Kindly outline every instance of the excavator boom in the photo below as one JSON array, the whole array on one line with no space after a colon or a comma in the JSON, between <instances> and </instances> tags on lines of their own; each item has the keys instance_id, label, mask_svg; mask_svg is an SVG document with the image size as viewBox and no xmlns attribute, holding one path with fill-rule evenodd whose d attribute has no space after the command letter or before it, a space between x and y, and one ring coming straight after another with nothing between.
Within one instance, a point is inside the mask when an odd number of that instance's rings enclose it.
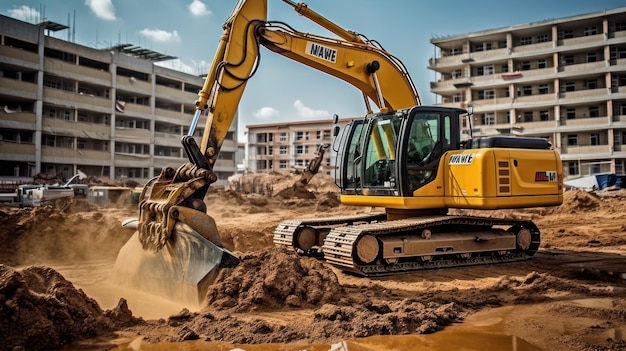
<instances>
[{"instance_id":1,"label":"excavator boom","mask_svg":"<svg viewBox=\"0 0 626 351\"><path fill-rule=\"evenodd\" d=\"M367 113L372 112L369 103L370 98L382 110L401 108L420 104L419 96L409 75L400 60L358 34L344 29L308 8L305 4L283 0L299 13L340 37L332 38L298 32L284 23L267 21L267 0L240 0L223 26L224 31L219 41L211 67L195 102L196 110L188 133L181 141L189 161L176 169L167 167L146 184L140 198L137 231L120 251L115 266L116 276L121 284L188 303L202 303L207 287L212 283L219 268L236 266L239 259L225 248L204 200L210 185L218 179L213 169L223 142L234 119L247 82L255 73L259 60L261 45L281 55L345 81L363 92ZM202 114L206 114L206 122L199 146L194 135ZM318 162L306 173L305 183L317 172Z\"/></svg>"}]
</instances>

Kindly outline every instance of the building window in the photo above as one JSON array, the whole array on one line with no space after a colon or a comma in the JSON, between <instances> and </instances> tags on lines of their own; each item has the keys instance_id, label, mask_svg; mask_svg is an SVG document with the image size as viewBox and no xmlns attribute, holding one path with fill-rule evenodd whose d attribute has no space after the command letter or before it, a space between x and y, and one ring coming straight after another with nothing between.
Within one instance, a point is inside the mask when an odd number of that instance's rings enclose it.
<instances>
[{"instance_id":1,"label":"building window","mask_svg":"<svg viewBox=\"0 0 626 351\"><path fill-rule=\"evenodd\" d=\"M597 106L590 106L589 109L589 116L593 118L598 117L600 117L599 107Z\"/></svg>"},{"instance_id":2,"label":"building window","mask_svg":"<svg viewBox=\"0 0 626 351\"><path fill-rule=\"evenodd\" d=\"M482 114L481 119L482 125L494 125L495 123L495 117L493 113Z\"/></svg>"},{"instance_id":3,"label":"building window","mask_svg":"<svg viewBox=\"0 0 626 351\"><path fill-rule=\"evenodd\" d=\"M537 43L549 42L550 41L549 36L548 34L541 34L543 35L539 35L535 38L537 38Z\"/></svg>"},{"instance_id":4,"label":"building window","mask_svg":"<svg viewBox=\"0 0 626 351\"><path fill-rule=\"evenodd\" d=\"M286 155L288 152L288 147L286 146L280 146L279 151L280 155Z\"/></svg>"},{"instance_id":5,"label":"building window","mask_svg":"<svg viewBox=\"0 0 626 351\"><path fill-rule=\"evenodd\" d=\"M279 136L279 141L283 142L286 141L287 141L287 133L285 132L281 132Z\"/></svg>"},{"instance_id":6,"label":"building window","mask_svg":"<svg viewBox=\"0 0 626 351\"><path fill-rule=\"evenodd\" d=\"M596 79L592 79L594 80L589 80L585 81L584 86L585 88L590 89L597 89L598 87L598 83Z\"/></svg>"},{"instance_id":7,"label":"building window","mask_svg":"<svg viewBox=\"0 0 626 351\"><path fill-rule=\"evenodd\" d=\"M273 155L273 148L274 147L270 146L266 149L268 150L267 153L269 155Z\"/></svg>"},{"instance_id":8,"label":"building window","mask_svg":"<svg viewBox=\"0 0 626 351\"><path fill-rule=\"evenodd\" d=\"M486 99L494 99L495 97L495 91L493 90L481 90L479 91L478 92L478 98L479 100Z\"/></svg>"},{"instance_id":9,"label":"building window","mask_svg":"<svg viewBox=\"0 0 626 351\"><path fill-rule=\"evenodd\" d=\"M531 111L525 111L524 114L524 122L532 122L533 120L533 112Z\"/></svg>"},{"instance_id":10,"label":"building window","mask_svg":"<svg viewBox=\"0 0 626 351\"><path fill-rule=\"evenodd\" d=\"M598 133L593 133L591 134L590 135L590 144L594 146L600 145L600 134Z\"/></svg>"},{"instance_id":11,"label":"building window","mask_svg":"<svg viewBox=\"0 0 626 351\"><path fill-rule=\"evenodd\" d=\"M576 110L573 108L568 108L566 111L566 118L569 119L575 119L576 117Z\"/></svg>"},{"instance_id":12,"label":"building window","mask_svg":"<svg viewBox=\"0 0 626 351\"><path fill-rule=\"evenodd\" d=\"M558 32L558 39L567 39L574 38L574 34L573 30L566 30Z\"/></svg>"},{"instance_id":13,"label":"building window","mask_svg":"<svg viewBox=\"0 0 626 351\"><path fill-rule=\"evenodd\" d=\"M567 135L567 145L570 146L577 146L578 144L577 139L577 135L575 134L569 134L571 135Z\"/></svg>"},{"instance_id":14,"label":"building window","mask_svg":"<svg viewBox=\"0 0 626 351\"><path fill-rule=\"evenodd\" d=\"M561 90L565 92L568 92L575 91L575 83L573 82L566 82L561 86Z\"/></svg>"},{"instance_id":15,"label":"building window","mask_svg":"<svg viewBox=\"0 0 626 351\"><path fill-rule=\"evenodd\" d=\"M458 93L458 94L453 95L453 102L457 103L462 102L462 94Z\"/></svg>"},{"instance_id":16,"label":"building window","mask_svg":"<svg viewBox=\"0 0 626 351\"><path fill-rule=\"evenodd\" d=\"M286 169L288 165L287 160L280 160L279 163L279 168L282 169Z\"/></svg>"},{"instance_id":17,"label":"building window","mask_svg":"<svg viewBox=\"0 0 626 351\"><path fill-rule=\"evenodd\" d=\"M522 89L522 96L528 96L532 95L532 86L523 86Z\"/></svg>"},{"instance_id":18,"label":"building window","mask_svg":"<svg viewBox=\"0 0 626 351\"><path fill-rule=\"evenodd\" d=\"M538 59L537 62L537 68L540 69L547 68L547 60L545 59Z\"/></svg>"},{"instance_id":19,"label":"building window","mask_svg":"<svg viewBox=\"0 0 626 351\"><path fill-rule=\"evenodd\" d=\"M453 79L457 79L462 78L463 74L462 76L462 71L461 69L457 69L452 72L452 77Z\"/></svg>"},{"instance_id":20,"label":"building window","mask_svg":"<svg viewBox=\"0 0 626 351\"><path fill-rule=\"evenodd\" d=\"M296 132L296 136L295 140L302 140L304 135L305 134L301 131L297 131L299 132Z\"/></svg>"},{"instance_id":21,"label":"building window","mask_svg":"<svg viewBox=\"0 0 626 351\"><path fill-rule=\"evenodd\" d=\"M579 167L578 162L568 162L568 169L569 175L578 175L579 173Z\"/></svg>"},{"instance_id":22,"label":"building window","mask_svg":"<svg viewBox=\"0 0 626 351\"><path fill-rule=\"evenodd\" d=\"M596 35L597 33L597 27L595 26L591 27L586 27L583 32L584 37L585 36Z\"/></svg>"},{"instance_id":23,"label":"building window","mask_svg":"<svg viewBox=\"0 0 626 351\"><path fill-rule=\"evenodd\" d=\"M305 153L305 149L303 145L297 145L295 149L296 150L296 154L303 154Z\"/></svg>"},{"instance_id":24,"label":"building window","mask_svg":"<svg viewBox=\"0 0 626 351\"><path fill-rule=\"evenodd\" d=\"M476 43L474 47L475 49L475 51L487 51L492 50L492 43L490 42L482 42L480 43Z\"/></svg>"},{"instance_id":25,"label":"building window","mask_svg":"<svg viewBox=\"0 0 626 351\"><path fill-rule=\"evenodd\" d=\"M455 55L459 55L463 53L462 48L452 48L450 51L450 55L454 56Z\"/></svg>"},{"instance_id":26,"label":"building window","mask_svg":"<svg viewBox=\"0 0 626 351\"><path fill-rule=\"evenodd\" d=\"M489 65L485 66L477 67L476 71L478 76L490 75L494 74L494 66L492 65Z\"/></svg>"},{"instance_id":27,"label":"building window","mask_svg":"<svg viewBox=\"0 0 626 351\"><path fill-rule=\"evenodd\" d=\"M547 84L540 84L538 88L538 93L541 94L548 94L549 92L549 85Z\"/></svg>"},{"instance_id":28,"label":"building window","mask_svg":"<svg viewBox=\"0 0 626 351\"><path fill-rule=\"evenodd\" d=\"M575 63L573 55L566 55L561 58L562 62L562 65L566 66L568 65L572 65Z\"/></svg>"},{"instance_id":29,"label":"building window","mask_svg":"<svg viewBox=\"0 0 626 351\"><path fill-rule=\"evenodd\" d=\"M530 61L523 61L521 64L521 70L529 70L531 69L531 65Z\"/></svg>"},{"instance_id":30,"label":"building window","mask_svg":"<svg viewBox=\"0 0 626 351\"><path fill-rule=\"evenodd\" d=\"M587 53L587 61L588 63L592 62L596 62L597 60L597 56L595 52L589 52L591 53Z\"/></svg>"},{"instance_id":31,"label":"building window","mask_svg":"<svg viewBox=\"0 0 626 351\"><path fill-rule=\"evenodd\" d=\"M520 45L528 45L532 44L532 37L528 36L530 37L521 37L520 40Z\"/></svg>"},{"instance_id":32,"label":"building window","mask_svg":"<svg viewBox=\"0 0 626 351\"><path fill-rule=\"evenodd\" d=\"M550 119L550 115L548 110L542 110L539 112L540 120L543 121L548 121Z\"/></svg>"}]
</instances>

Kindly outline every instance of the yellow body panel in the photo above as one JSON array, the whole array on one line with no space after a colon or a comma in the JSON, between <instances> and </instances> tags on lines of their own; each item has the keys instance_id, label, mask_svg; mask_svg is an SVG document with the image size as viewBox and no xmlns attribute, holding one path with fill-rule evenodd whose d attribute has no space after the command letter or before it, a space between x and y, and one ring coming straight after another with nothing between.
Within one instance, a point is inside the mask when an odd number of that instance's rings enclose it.
<instances>
[{"instance_id":1,"label":"yellow body panel","mask_svg":"<svg viewBox=\"0 0 626 351\"><path fill-rule=\"evenodd\" d=\"M557 152L552 150L509 149L503 148L486 148L482 149L456 150L448 152L443 156L438 169L436 178L431 182L416 190L411 197L351 195L341 195L341 202L346 205L363 206L373 206L398 209L433 209L450 208L473 209L498 209L561 205L563 198L563 180L561 160Z\"/></svg>"}]
</instances>

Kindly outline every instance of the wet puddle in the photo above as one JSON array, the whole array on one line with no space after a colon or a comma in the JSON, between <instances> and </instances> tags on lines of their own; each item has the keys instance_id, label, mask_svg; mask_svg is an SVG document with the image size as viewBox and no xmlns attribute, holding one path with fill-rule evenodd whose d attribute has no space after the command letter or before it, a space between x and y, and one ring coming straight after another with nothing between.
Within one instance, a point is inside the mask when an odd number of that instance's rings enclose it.
<instances>
[{"instance_id":1,"label":"wet puddle","mask_svg":"<svg viewBox=\"0 0 626 351\"><path fill-rule=\"evenodd\" d=\"M478 313L470 317L462 324L453 325L433 334L423 335L375 336L326 344L307 344L303 343L283 344L234 344L222 342L211 342L198 340L172 343L168 342L149 344L140 337L129 343L123 343L113 346L109 343L100 345L104 349L114 351L198 351L202 350L229 351L394 351L414 350L435 351L447 351L452 350L475 351L495 350L502 351L539 351L543 349L521 338L503 333L501 323L508 314L515 313L515 306L509 306ZM82 344L64 348L65 351L91 350L95 345Z\"/></svg>"}]
</instances>

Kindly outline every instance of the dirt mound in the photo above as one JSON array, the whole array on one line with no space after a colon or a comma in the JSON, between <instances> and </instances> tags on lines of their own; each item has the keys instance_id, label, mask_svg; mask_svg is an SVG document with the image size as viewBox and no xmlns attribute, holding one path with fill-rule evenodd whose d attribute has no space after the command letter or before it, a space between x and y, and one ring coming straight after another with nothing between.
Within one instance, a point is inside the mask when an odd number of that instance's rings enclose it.
<instances>
[{"instance_id":1,"label":"dirt mound","mask_svg":"<svg viewBox=\"0 0 626 351\"><path fill-rule=\"evenodd\" d=\"M602 200L598 196L593 193L579 190L572 190L564 192L563 198L563 204L555 209L555 213L574 213L582 211L593 211L598 209L601 205Z\"/></svg>"},{"instance_id":2,"label":"dirt mound","mask_svg":"<svg viewBox=\"0 0 626 351\"><path fill-rule=\"evenodd\" d=\"M105 334L111 332L122 325L113 322L106 317L96 301L88 297L82 290L78 290L60 274L51 268L39 266L32 266L19 270L0 264L0 339L4 350L24 349L29 350L47 350L60 348L64 344L77 340ZM117 315L129 315L130 311L123 309L125 304L121 303L116 310L110 313ZM138 321L132 318L126 318L126 324L130 320Z\"/></svg>"},{"instance_id":3,"label":"dirt mound","mask_svg":"<svg viewBox=\"0 0 626 351\"><path fill-rule=\"evenodd\" d=\"M294 185L300 178L301 174L297 171L290 171L263 173L252 173L238 174L229 178L229 188L239 193L246 194L255 193L265 195L269 197L280 196L284 198L291 197L304 198L308 199L315 198L315 193L320 193L331 192L338 193L339 189L335 184L333 178L327 175L321 173L314 175L304 189L294 189Z\"/></svg>"},{"instance_id":4,"label":"dirt mound","mask_svg":"<svg viewBox=\"0 0 626 351\"><path fill-rule=\"evenodd\" d=\"M52 206L40 206L32 208L9 208L0 211L0 240L3 244L0 248L0 254L3 258L2 263L12 266L42 264L52 260L60 260L65 261L77 259L115 257L120 248L132 234L132 230L121 228L120 216L133 216L128 210L110 211L102 211L96 206L83 199L65 199Z\"/></svg>"},{"instance_id":5,"label":"dirt mound","mask_svg":"<svg viewBox=\"0 0 626 351\"><path fill-rule=\"evenodd\" d=\"M211 309L223 310L230 309L236 312L246 312L254 310L274 310L289 307L299 307L323 304L333 300L342 293L342 289L334 272L326 265L312 258L301 257L283 248L268 248L244 255L240 264L235 269L225 269L220 272L219 283L210 287L207 293L207 302Z\"/></svg>"}]
</instances>

